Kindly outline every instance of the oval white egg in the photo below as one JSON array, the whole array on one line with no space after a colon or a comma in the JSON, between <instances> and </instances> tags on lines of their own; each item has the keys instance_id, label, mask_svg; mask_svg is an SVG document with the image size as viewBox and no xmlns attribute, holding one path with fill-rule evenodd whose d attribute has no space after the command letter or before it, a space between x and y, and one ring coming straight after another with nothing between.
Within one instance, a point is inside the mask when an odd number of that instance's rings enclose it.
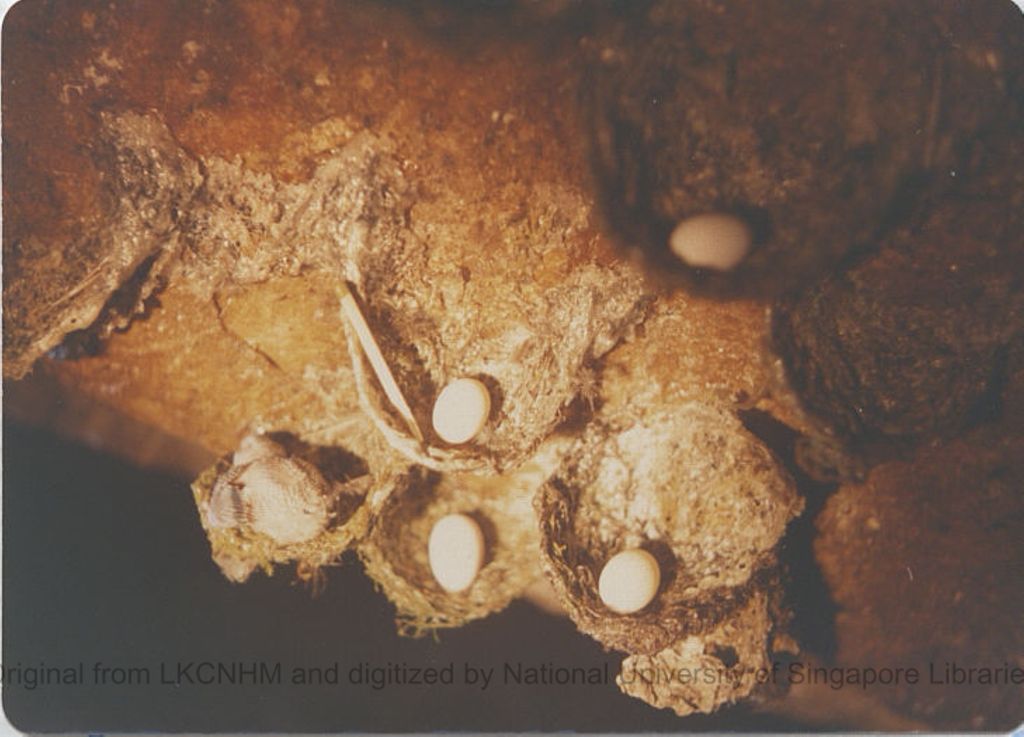
<instances>
[{"instance_id":1,"label":"oval white egg","mask_svg":"<svg viewBox=\"0 0 1024 737\"><path fill-rule=\"evenodd\" d=\"M434 430L441 439L452 444L463 444L476 437L483 428L490 414L491 404L490 394L486 386L480 380L469 378L462 378L451 382L441 391L435 402L432 418Z\"/></svg>"},{"instance_id":2,"label":"oval white egg","mask_svg":"<svg viewBox=\"0 0 1024 737\"><path fill-rule=\"evenodd\" d=\"M643 549L629 549L621 552L609 559L602 570L599 580L599 595L605 605L612 611L622 614L634 613L643 609L654 599L660 584L660 568L654 557Z\"/></svg>"},{"instance_id":3,"label":"oval white egg","mask_svg":"<svg viewBox=\"0 0 1024 737\"><path fill-rule=\"evenodd\" d=\"M717 213L707 213L688 218L680 222L672 232L669 238L669 247L676 256L693 267L727 271L737 266L746 256L752 244L752 232L744 221L732 215Z\"/></svg>"},{"instance_id":4,"label":"oval white egg","mask_svg":"<svg viewBox=\"0 0 1024 737\"><path fill-rule=\"evenodd\" d=\"M483 564L485 551L484 537L479 525L470 516L463 514L452 514L441 518L433 525L428 542L428 559L432 574L442 588L451 593L463 592L471 586Z\"/></svg>"}]
</instances>

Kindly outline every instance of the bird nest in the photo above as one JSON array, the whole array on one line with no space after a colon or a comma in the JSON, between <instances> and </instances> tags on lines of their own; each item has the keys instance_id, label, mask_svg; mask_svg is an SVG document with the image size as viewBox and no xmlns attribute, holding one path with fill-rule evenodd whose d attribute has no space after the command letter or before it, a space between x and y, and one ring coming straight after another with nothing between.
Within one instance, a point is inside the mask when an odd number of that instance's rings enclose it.
<instances>
[{"instance_id":1,"label":"bird nest","mask_svg":"<svg viewBox=\"0 0 1024 737\"><path fill-rule=\"evenodd\" d=\"M538 561L539 535L531 505L536 490L554 468L567 444L564 438L556 438L544 444L534 456L514 472L498 476L459 474L442 475L419 466L412 469L374 518L367 537L357 547L368 574L396 606L399 632L415 635L431 629L455 627L503 609L543 575ZM483 534L486 553L481 569L468 590L453 593L444 590L433 576L428 555L428 540L436 521L450 514L467 514L478 524Z\"/></svg>"},{"instance_id":2,"label":"bird nest","mask_svg":"<svg viewBox=\"0 0 1024 737\"><path fill-rule=\"evenodd\" d=\"M696 402L686 402L592 423L538 495L535 506L541 522L543 561L577 626L609 647L632 653L653 654L688 635L702 633L717 625L761 587L775 562L774 549L789 520L800 512L803 504L790 477L773 456L729 411ZM602 566L614 553L641 547L655 557L662 572L660 587L654 601L634 614L613 614L600 598L597 583Z\"/></svg>"},{"instance_id":3,"label":"bird nest","mask_svg":"<svg viewBox=\"0 0 1024 737\"><path fill-rule=\"evenodd\" d=\"M373 481L362 461L338 448L307 445L287 434L246 436L235 453L223 457L194 480L192 489L201 522L210 542L213 559L227 579L242 583L258 568L271 576L275 565L295 563L299 579L316 584L322 567L333 564L367 529L371 515L369 499L376 500L386 496L387 482Z\"/></svg>"},{"instance_id":4,"label":"bird nest","mask_svg":"<svg viewBox=\"0 0 1024 737\"><path fill-rule=\"evenodd\" d=\"M521 464L566 417L574 400L593 384L594 364L641 320L651 300L637 271L621 265L581 264L554 283L544 285L524 278L544 255L545 246L501 250L484 268L473 272L443 248L433 249L410 234L381 244L353 245L347 266L361 304L359 308L403 399L385 387L356 328L349 321L348 344L362 406L393 447L413 462L440 472L504 472ZM491 397L491 412L485 427L471 442L461 445L446 443L432 428L432 409L439 392L452 380L466 377L483 382Z\"/></svg>"}]
</instances>

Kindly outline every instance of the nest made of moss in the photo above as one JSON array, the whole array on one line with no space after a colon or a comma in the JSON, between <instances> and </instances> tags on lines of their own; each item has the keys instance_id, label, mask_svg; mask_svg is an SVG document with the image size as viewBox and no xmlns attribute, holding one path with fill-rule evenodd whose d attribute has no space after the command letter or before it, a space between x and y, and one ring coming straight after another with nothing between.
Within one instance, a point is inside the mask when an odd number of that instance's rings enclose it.
<instances>
[{"instance_id":1,"label":"nest made of moss","mask_svg":"<svg viewBox=\"0 0 1024 737\"><path fill-rule=\"evenodd\" d=\"M1013 345L1024 342L1024 297L1020 275L1024 266L1024 219L998 199L945 198L882 241L879 251L803 293L772 308L772 350L780 359L780 380L799 403L815 430L801 447L800 464L816 478L858 480L877 462L905 454L922 441L955 435L969 425L998 416L1003 399L1007 355Z\"/></svg>"},{"instance_id":2,"label":"nest made of moss","mask_svg":"<svg viewBox=\"0 0 1024 737\"><path fill-rule=\"evenodd\" d=\"M763 586L775 563L774 549L788 522L802 510L803 501L796 493L794 482L772 454L729 410L691 400L667 407L634 409L630 417L600 417L591 423L550 480L540 488L535 503L541 526L543 563L578 627L609 647L632 653L653 654L685 636L713 628ZM658 595L645 609L633 614L622 615L611 612L600 599L596 582L603 565L614 554L629 548L644 548L657 559L662 573Z\"/></svg>"},{"instance_id":3,"label":"nest made of moss","mask_svg":"<svg viewBox=\"0 0 1024 737\"><path fill-rule=\"evenodd\" d=\"M415 466L374 517L368 536L356 547L369 576L397 608L397 626L402 634L416 636L432 629L455 627L504 609L542 576L538 558L539 536L531 504L538 487L550 476L569 441L561 436L548 440L530 460L512 472L497 476L458 474L443 475ZM465 513L479 525L484 537L486 551L483 565L469 589L450 594L433 577L428 556L428 541L434 524L445 515Z\"/></svg>"},{"instance_id":4,"label":"nest made of moss","mask_svg":"<svg viewBox=\"0 0 1024 737\"><path fill-rule=\"evenodd\" d=\"M192 484L192 491L201 522L210 543L212 557L227 579L243 583L257 568L271 576L275 565L295 562L297 576L304 581L318 583L321 568L336 563L344 551L367 531L371 514L368 498L383 499L380 487L388 485L372 477L361 460L339 448L308 445L289 435L281 433L259 438L275 454L276 462L287 464L303 478L310 493L320 497L326 514L322 529L307 539L282 541L267 532L256 530L237 495L232 502L235 525L214 519L221 512L213 508L214 491L220 483L230 483L251 464L252 458L240 459L237 453L224 456L198 476Z\"/></svg>"},{"instance_id":5,"label":"nest made of moss","mask_svg":"<svg viewBox=\"0 0 1024 737\"><path fill-rule=\"evenodd\" d=\"M574 250L561 242L586 225L582 222L550 223L550 231L520 237L514 232L483 259L446 243L427 244L411 233L385 242L351 244L346 268L371 331L415 419L422 441L410 430L408 421L388 401L349 325L349 347L362 406L390 443L413 462L441 472L482 471L501 473L522 463L564 418L574 399L593 384L594 363L641 321L651 300L637 271L620 263L605 264L578 254L581 262L562 263ZM439 392L452 380L469 377L483 382L491 396L491 414L485 427L470 443L456 446L445 443L432 429L432 409ZM530 278L532 272L557 257L562 271L556 277Z\"/></svg>"},{"instance_id":6,"label":"nest made of moss","mask_svg":"<svg viewBox=\"0 0 1024 737\"><path fill-rule=\"evenodd\" d=\"M914 205L924 191L954 187L975 142L1001 130L1019 130L1013 90L1022 67L1013 11L984 4L841 3L770 1L753 4L660 0L642 12L611 12L589 44L590 62L583 92L583 114L589 124L595 187L604 218L625 249L642 254L654 279L673 281L691 290L728 296L785 294L828 272L850 254L873 246L876 235ZM670 233L682 219L708 212L731 212L746 221L753 231L753 248L743 262L729 271L690 267L667 247ZM828 28L827 32L807 34L808 27Z\"/></svg>"}]
</instances>

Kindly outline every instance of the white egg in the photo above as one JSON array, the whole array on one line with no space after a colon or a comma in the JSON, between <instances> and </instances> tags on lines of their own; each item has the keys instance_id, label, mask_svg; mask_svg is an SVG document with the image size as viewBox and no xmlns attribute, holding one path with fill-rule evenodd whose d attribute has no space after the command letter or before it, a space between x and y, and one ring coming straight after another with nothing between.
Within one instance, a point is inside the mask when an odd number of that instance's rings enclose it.
<instances>
[{"instance_id":1,"label":"white egg","mask_svg":"<svg viewBox=\"0 0 1024 737\"><path fill-rule=\"evenodd\" d=\"M491 404L490 395L486 386L478 380L470 378L462 378L451 382L439 394L434 405L432 419L434 429L438 436L448 443L455 444L465 443L474 438L483 428L490 414Z\"/></svg>"},{"instance_id":2,"label":"white egg","mask_svg":"<svg viewBox=\"0 0 1024 737\"><path fill-rule=\"evenodd\" d=\"M745 258L752 244L752 232L744 221L732 215L713 213L707 213L685 219L676 226L669 238L669 246L673 253L690 266L725 271L733 269Z\"/></svg>"},{"instance_id":3,"label":"white egg","mask_svg":"<svg viewBox=\"0 0 1024 737\"><path fill-rule=\"evenodd\" d=\"M643 549L630 549L618 553L607 562L602 570L599 580L599 595L606 606L616 613L625 614L635 613L643 609L654 599L660 584L660 568L654 557Z\"/></svg>"},{"instance_id":4,"label":"white egg","mask_svg":"<svg viewBox=\"0 0 1024 737\"><path fill-rule=\"evenodd\" d=\"M464 514L452 514L441 518L433 526L428 543L428 558L432 574L442 588L451 593L463 592L471 586L483 564L485 551L484 537L479 525L470 517Z\"/></svg>"}]
</instances>

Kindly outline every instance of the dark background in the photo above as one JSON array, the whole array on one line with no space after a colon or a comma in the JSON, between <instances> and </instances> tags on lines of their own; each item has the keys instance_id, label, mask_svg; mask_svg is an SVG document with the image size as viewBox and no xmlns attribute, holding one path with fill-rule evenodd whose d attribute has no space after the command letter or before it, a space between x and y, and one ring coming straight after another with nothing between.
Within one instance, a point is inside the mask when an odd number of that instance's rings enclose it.
<instances>
[{"instance_id":1,"label":"dark background","mask_svg":"<svg viewBox=\"0 0 1024 737\"><path fill-rule=\"evenodd\" d=\"M372 585L353 556L328 572L326 590L316 598L283 567L271 579L257 573L246 585L231 585L213 565L186 479L144 471L41 432L5 422L3 441L3 666L71 666L84 661L88 684L95 660L110 666L149 666L155 681L149 686L4 686L3 705L9 721L24 731L475 731L583 730L588 731L793 730L800 726L736 707L712 716L683 718L622 695L614 685L508 686L493 682L486 692L470 686L392 686L379 691L345 684L344 672L360 661L442 666L454 660L457 678L463 663L495 667L497 680L504 662L592 667L609 661L613 675L622 659L578 632L569 620L545 614L519 601L500 614L433 637L410 640L395 635L392 606ZM158 685L160 661L281 661L282 685ZM291 666L329 666L340 661L343 685L293 686L288 683Z\"/></svg>"}]
</instances>

